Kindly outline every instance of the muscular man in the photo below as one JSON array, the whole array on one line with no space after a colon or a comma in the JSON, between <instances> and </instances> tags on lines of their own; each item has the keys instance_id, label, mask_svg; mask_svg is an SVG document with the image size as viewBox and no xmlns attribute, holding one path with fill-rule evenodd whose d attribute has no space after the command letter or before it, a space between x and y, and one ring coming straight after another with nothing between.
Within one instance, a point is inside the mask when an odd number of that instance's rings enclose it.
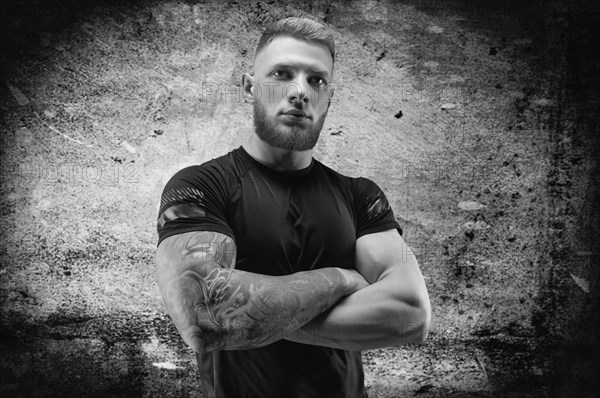
<instances>
[{"instance_id":1,"label":"muscular man","mask_svg":"<svg viewBox=\"0 0 600 398\"><path fill-rule=\"evenodd\" d=\"M196 352L205 397L244 398L349 398L366 397L360 350L424 341L431 320L428 294L417 261L403 241L400 228L382 191L370 179L345 177L311 157L330 104L335 51L332 33L324 26L308 19L288 18L271 25L261 37L256 50L253 73L242 75L244 95L253 102L254 132L247 143L221 157L179 171L166 185L162 197L158 222L159 244L156 257L158 283L167 309L184 341Z\"/></svg>"}]
</instances>

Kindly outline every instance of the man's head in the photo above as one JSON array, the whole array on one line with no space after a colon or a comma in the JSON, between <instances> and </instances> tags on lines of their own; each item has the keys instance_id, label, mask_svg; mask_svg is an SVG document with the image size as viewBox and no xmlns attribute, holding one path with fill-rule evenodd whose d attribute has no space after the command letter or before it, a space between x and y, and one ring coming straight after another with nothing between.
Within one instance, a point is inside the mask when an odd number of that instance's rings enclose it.
<instances>
[{"instance_id":1,"label":"man's head","mask_svg":"<svg viewBox=\"0 0 600 398\"><path fill-rule=\"evenodd\" d=\"M313 148L317 141L327 113L333 91L331 83L335 53L333 35L327 27L312 20L299 18L286 18L271 25L260 38L256 51L253 75L243 74L244 94L253 101L255 132L261 140L275 147L292 151L305 151Z\"/></svg>"}]
</instances>

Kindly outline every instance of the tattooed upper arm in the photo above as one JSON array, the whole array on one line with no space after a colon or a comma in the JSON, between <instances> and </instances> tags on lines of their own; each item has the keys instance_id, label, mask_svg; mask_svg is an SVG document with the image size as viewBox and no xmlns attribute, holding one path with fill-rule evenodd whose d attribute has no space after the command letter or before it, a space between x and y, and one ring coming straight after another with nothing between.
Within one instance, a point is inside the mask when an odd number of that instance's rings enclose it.
<instances>
[{"instance_id":1,"label":"tattooed upper arm","mask_svg":"<svg viewBox=\"0 0 600 398\"><path fill-rule=\"evenodd\" d=\"M162 241L157 250L156 256L157 276L160 291L169 313L182 337L194 350L199 351L203 349L207 342L214 339L210 339L211 334L217 335L222 332L223 327L215 313L217 309L213 305L226 290L224 289L229 282L231 274L220 270L234 268L236 259L236 249L234 241L229 237L220 233L209 231L196 231L172 236Z\"/></svg>"},{"instance_id":2,"label":"tattooed upper arm","mask_svg":"<svg viewBox=\"0 0 600 398\"><path fill-rule=\"evenodd\" d=\"M157 261L164 265L168 266L169 270L176 272L186 269L191 266L195 266L199 262L211 262L219 265L225 268L234 268L236 256L236 248L233 239L226 235L221 233L209 231L195 231L167 237L159 246L157 252Z\"/></svg>"}]
</instances>

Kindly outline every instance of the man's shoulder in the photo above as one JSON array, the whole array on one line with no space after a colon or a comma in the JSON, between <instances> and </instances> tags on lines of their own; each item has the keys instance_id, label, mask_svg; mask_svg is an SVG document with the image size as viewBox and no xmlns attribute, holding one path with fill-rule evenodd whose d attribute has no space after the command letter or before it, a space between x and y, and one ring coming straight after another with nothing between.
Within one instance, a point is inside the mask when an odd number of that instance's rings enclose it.
<instances>
[{"instance_id":1,"label":"man's shoulder","mask_svg":"<svg viewBox=\"0 0 600 398\"><path fill-rule=\"evenodd\" d=\"M331 182L336 183L341 183L345 185L349 185L354 178L346 175L336 170L331 167L326 165L320 161L314 159L316 165L328 178Z\"/></svg>"},{"instance_id":2,"label":"man's shoulder","mask_svg":"<svg viewBox=\"0 0 600 398\"><path fill-rule=\"evenodd\" d=\"M337 171L330 167L319 161L316 161L319 166L324 172L328 177L331 182L341 184L346 186L353 191L362 190L377 184L374 181L368 178L360 176L356 177L349 176L338 171Z\"/></svg>"},{"instance_id":3,"label":"man's shoulder","mask_svg":"<svg viewBox=\"0 0 600 398\"><path fill-rule=\"evenodd\" d=\"M202 178L207 176L218 177L228 177L235 173L236 170L239 170L240 166L239 158L237 154L239 148L222 155L199 164L187 166L181 169L174 174L171 180Z\"/></svg>"}]
</instances>

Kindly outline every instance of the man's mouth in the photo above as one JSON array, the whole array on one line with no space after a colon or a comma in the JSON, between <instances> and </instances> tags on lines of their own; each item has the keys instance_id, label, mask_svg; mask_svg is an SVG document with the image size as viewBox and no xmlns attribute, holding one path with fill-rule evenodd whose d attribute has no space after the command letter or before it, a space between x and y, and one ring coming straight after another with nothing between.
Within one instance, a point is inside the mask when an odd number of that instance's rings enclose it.
<instances>
[{"instance_id":1,"label":"man's mouth","mask_svg":"<svg viewBox=\"0 0 600 398\"><path fill-rule=\"evenodd\" d=\"M297 109L293 109L283 112L284 115L287 115L299 118L310 118L310 116L305 112L301 110Z\"/></svg>"}]
</instances>

